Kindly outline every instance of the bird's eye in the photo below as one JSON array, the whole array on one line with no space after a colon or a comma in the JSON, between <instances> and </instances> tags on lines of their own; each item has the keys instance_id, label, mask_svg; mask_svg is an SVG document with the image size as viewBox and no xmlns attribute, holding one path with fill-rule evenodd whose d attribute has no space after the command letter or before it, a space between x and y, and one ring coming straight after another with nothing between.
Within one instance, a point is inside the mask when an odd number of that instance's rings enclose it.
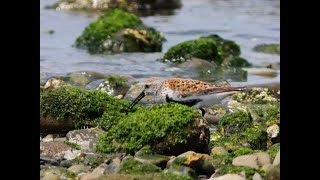
<instances>
[{"instance_id":1,"label":"bird's eye","mask_svg":"<svg viewBox=\"0 0 320 180\"><path fill-rule=\"evenodd\" d=\"M149 88L151 86L149 84L145 84L145 89Z\"/></svg>"}]
</instances>

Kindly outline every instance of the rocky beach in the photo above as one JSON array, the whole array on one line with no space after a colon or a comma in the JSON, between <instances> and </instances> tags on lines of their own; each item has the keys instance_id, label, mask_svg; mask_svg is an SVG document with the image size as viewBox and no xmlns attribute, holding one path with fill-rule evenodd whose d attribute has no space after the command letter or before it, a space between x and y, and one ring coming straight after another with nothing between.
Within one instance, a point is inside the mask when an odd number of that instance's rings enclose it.
<instances>
[{"instance_id":1,"label":"rocky beach","mask_svg":"<svg viewBox=\"0 0 320 180\"><path fill-rule=\"evenodd\" d=\"M129 1L125 0L62 0L58 1L40 0L40 179L77 179L81 180L102 179L132 179L215 180L238 180L242 179L263 180L280 179L280 1L276 0L222 1L206 0L202 1L184 0ZM141 96L133 107L134 102Z\"/></svg>"}]
</instances>

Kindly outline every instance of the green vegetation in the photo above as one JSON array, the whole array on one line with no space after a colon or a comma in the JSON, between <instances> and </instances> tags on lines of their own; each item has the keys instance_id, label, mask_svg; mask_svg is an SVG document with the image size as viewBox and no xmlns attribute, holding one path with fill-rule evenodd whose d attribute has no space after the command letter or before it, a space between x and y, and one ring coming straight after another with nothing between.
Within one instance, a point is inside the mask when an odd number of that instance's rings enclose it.
<instances>
[{"instance_id":1,"label":"green vegetation","mask_svg":"<svg viewBox=\"0 0 320 180\"><path fill-rule=\"evenodd\" d=\"M87 49L90 53L117 52L157 52L161 51L162 45L162 41L164 41L164 38L161 33L152 28L145 26L142 21L138 17L133 14L117 9L112 10L108 10L104 15L100 16L97 20L86 27L81 36L77 38L75 43L76 47L81 48Z\"/></svg>"},{"instance_id":2,"label":"green vegetation","mask_svg":"<svg viewBox=\"0 0 320 180\"><path fill-rule=\"evenodd\" d=\"M77 157L71 161L75 164L81 164L86 166L90 166L91 168L95 168L104 162L107 158L102 155L100 156L89 156L81 157Z\"/></svg>"},{"instance_id":3,"label":"green vegetation","mask_svg":"<svg viewBox=\"0 0 320 180\"><path fill-rule=\"evenodd\" d=\"M275 143L277 144L274 144L269 148L267 152L268 152L271 157L271 158L273 161L275 157L280 149L280 143Z\"/></svg>"},{"instance_id":4,"label":"green vegetation","mask_svg":"<svg viewBox=\"0 0 320 180\"><path fill-rule=\"evenodd\" d=\"M204 37L200 37L199 39L182 42L170 48L164 55L161 59L164 62L181 63L189 60L194 57L206 60L213 62L218 65L221 65L225 67L248 67L252 65L243 58L239 57L240 53L241 53L239 45L238 45L233 41L221 38L221 37L215 34Z\"/></svg>"},{"instance_id":5,"label":"green vegetation","mask_svg":"<svg viewBox=\"0 0 320 180\"><path fill-rule=\"evenodd\" d=\"M152 164L145 164L135 160L132 158L133 159L129 159L121 163L120 166L118 173L123 174L142 174L155 173L163 171L158 167Z\"/></svg>"},{"instance_id":6,"label":"green vegetation","mask_svg":"<svg viewBox=\"0 0 320 180\"><path fill-rule=\"evenodd\" d=\"M218 173L219 174L224 175L222 174L234 173L239 174L243 171L245 171L246 177L248 180L252 180L252 177L256 172L260 174L262 178L264 178L266 174L264 171L255 169L253 168L237 166L235 166L228 164L229 165L225 165L219 168Z\"/></svg>"},{"instance_id":7,"label":"green vegetation","mask_svg":"<svg viewBox=\"0 0 320 180\"><path fill-rule=\"evenodd\" d=\"M169 62L178 63L184 62L194 57L211 61L213 61L220 64L222 60L218 54L219 54L217 45L215 41L211 39L207 39L201 38L203 39L198 39L196 40L183 42L176 45L172 47L166 52L162 58L164 62L171 61Z\"/></svg>"},{"instance_id":8,"label":"green vegetation","mask_svg":"<svg viewBox=\"0 0 320 180\"><path fill-rule=\"evenodd\" d=\"M182 105L174 103L167 103L165 104L161 104L139 109L134 113L130 113L124 117L116 124L111 127L100 139L97 148L97 150L105 153L118 152L134 153L144 146L149 145L154 152L159 152L157 144L161 142L163 147L169 148L180 143L185 144L187 139L190 134L188 134L188 127L192 127L196 118L200 116L198 112L192 108Z\"/></svg>"},{"instance_id":9,"label":"green vegetation","mask_svg":"<svg viewBox=\"0 0 320 180\"><path fill-rule=\"evenodd\" d=\"M70 141L64 141L64 143L68 145L74 149L79 150L81 150L81 146L77 144L69 142Z\"/></svg>"},{"instance_id":10,"label":"green vegetation","mask_svg":"<svg viewBox=\"0 0 320 180\"><path fill-rule=\"evenodd\" d=\"M109 129L108 122L118 121L118 119L125 115L126 108L128 107L131 102L129 101L116 99L102 92L94 90L83 90L78 88L72 87L61 87L56 89L51 90L45 93L40 93L40 109L41 113L45 116L50 115L55 118L59 121L64 121L70 119L72 120L76 128L86 125L94 126L98 126L104 130ZM103 116L102 120L101 122L99 118ZM132 110L134 111L139 105ZM105 127L104 124L108 124Z\"/></svg>"},{"instance_id":11,"label":"green vegetation","mask_svg":"<svg viewBox=\"0 0 320 180\"><path fill-rule=\"evenodd\" d=\"M259 52L271 54L279 54L280 56L280 44L262 44L255 46L253 49L254 51Z\"/></svg>"}]
</instances>

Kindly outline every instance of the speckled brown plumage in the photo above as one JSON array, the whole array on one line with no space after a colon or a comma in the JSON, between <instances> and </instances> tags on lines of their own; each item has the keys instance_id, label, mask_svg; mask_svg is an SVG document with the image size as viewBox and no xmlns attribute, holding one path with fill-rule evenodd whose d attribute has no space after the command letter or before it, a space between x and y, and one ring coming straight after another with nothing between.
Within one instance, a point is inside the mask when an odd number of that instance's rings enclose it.
<instances>
[{"instance_id":1,"label":"speckled brown plumage","mask_svg":"<svg viewBox=\"0 0 320 180\"><path fill-rule=\"evenodd\" d=\"M231 87L229 85L219 86L201 81L197 80L187 79L176 78L172 78L164 81L162 86L166 86L170 88L173 91L178 91L181 97L185 97L195 95L200 95L217 93L237 90L237 88Z\"/></svg>"}]
</instances>

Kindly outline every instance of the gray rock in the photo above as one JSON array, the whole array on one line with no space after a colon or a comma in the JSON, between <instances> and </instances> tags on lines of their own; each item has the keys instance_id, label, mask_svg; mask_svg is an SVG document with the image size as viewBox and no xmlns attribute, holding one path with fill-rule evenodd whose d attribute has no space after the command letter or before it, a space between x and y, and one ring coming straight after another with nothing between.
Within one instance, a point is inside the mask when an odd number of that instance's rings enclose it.
<instances>
[{"instance_id":1,"label":"gray rock","mask_svg":"<svg viewBox=\"0 0 320 180\"><path fill-rule=\"evenodd\" d=\"M59 165L59 164L58 160L44 156L41 156L40 154L40 164L47 164L55 166Z\"/></svg>"},{"instance_id":2,"label":"gray rock","mask_svg":"<svg viewBox=\"0 0 320 180\"><path fill-rule=\"evenodd\" d=\"M53 78L55 77L48 79L43 88L45 91L52 89L55 89L62 86L66 85L66 84L63 80L59 78Z\"/></svg>"},{"instance_id":3,"label":"gray rock","mask_svg":"<svg viewBox=\"0 0 320 180\"><path fill-rule=\"evenodd\" d=\"M275 138L279 136L280 134L280 127L276 124L273 125L268 127L267 129L268 137L273 138Z\"/></svg>"},{"instance_id":4,"label":"gray rock","mask_svg":"<svg viewBox=\"0 0 320 180\"><path fill-rule=\"evenodd\" d=\"M49 142L53 141L53 135L51 134L49 134L40 141L45 142Z\"/></svg>"},{"instance_id":5,"label":"gray rock","mask_svg":"<svg viewBox=\"0 0 320 180\"><path fill-rule=\"evenodd\" d=\"M103 176L104 173L106 169L106 165L101 165L97 167L96 167L93 171L84 175L83 176L81 179L82 180L89 180L96 179L102 176Z\"/></svg>"},{"instance_id":6,"label":"gray rock","mask_svg":"<svg viewBox=\"0 0 320 180\"><path fill-rule=\"evenodd\" d=\"M209 180L245 180L247 179L237 174L226 174L218 177L209 178Z\"/></svg>"},{"instance_id":7,"label":"gray rock","mask_svg":"<svg viewBox=\"0 0 320 180\"><path fill-rule=\"evenodd\" d=\"M49 172L47 173L46 174L43 178L40 179L43 180L60 180L60 177L57 175L51 172Z\"/></svg>"},{"instance_id":8,"label":"gray rock","mask_svg":"<svg viewBox=\"0 0 320 180\"><path fill-rule=\"evenodd\" d=\"M271 164L266 164L262 166L261 169L262 170L266 172L268 171L268 169L273 167L273 165Z\"/></svg>"},{"instance_id":9,"label":"gray rock","mask_svg":"<svg viewBox=\"0 0 320 180\"><path fill-rule=\"evenodd\" d=\"M88 172L90 168L86 166L80 164L78 165L74 165L68 168L68 171L72 172L76 174L83 173L83 172L87 173Z\"/></svg>"},{"instance_id":10,"label":"gray rock","mask_svg":"<svg viewBox=\"0 0 320 180\"><path fill-rule=\"evenodd\" d=\"M194 178L195 179L197 178L197 174L196 173L192 168L180 165L175 164L171 166L169 166L171 167L166 169L162 172L165 173L171 173L181 175L189 176Z\"/></svg>"},{"instance_id":11,"label":"gray rock","mask_svg":"<svg viewBox=\"0 0 320 180\"><path fill-rule=\"evenodd\" d=\"M252 179L253 180L263 180L260 174L256 172L253 176Z\"/></svg>"},{"instance_id":12,"label":"gray rock","mask_svg":"<svg viewBox=\"0 0 320 180\"><path fill-rule=\"evenodd\" d=\"M112 96L118 97L122 96L123 97L127 92L131 86L132 85L135 83L135 78L131 76L125 75L108 75L106 78L101 81L102 80L97 80L100 82L95 84L97 85L95 87L91 85L94 89L99 90L108 94ZM89 83L88 87L90 85Z\"/></svg>"},{"instance_id":13,"label":"gray rock","mask_svg":"<svg viewBox=\"0 0 320 180\"><path fill-rule=\"evenodd\" d=\"M264 165L266 164L270 164L271 162L271 160L270 155L264 152L260 152L258 153L251 154L240 156L239 156L233 159L232 164L235 166L244 166L253 168L258 169Z\"/></svg>"},{"instance_id":14,"label":"gray rock","mask_svg":"<svg viewBox=\"0 0 320 180\"><path fill-rule=\"evenodd\" d=\"M54 138L53 141L56 142L62 142L63 143L67 140L66 137L62 137L58 138Z\"/></svg>"},{"instance_id":15,"label":"gray rock","mask_svg":"<svg viewBox=\"0 0 320 180\"><path fill-rule=\"evenodd\" d=\"M224 147L216 146L218 147L213 147L211 151L211 155L213 156L217 155L221 155L228 154L228 152Z\"/></svg>"},{"instance_id":16,"label":"gray rock","mask_svg":"<svg viewBox=\"0 0 320 180\"><path fill-rule=\"evenodd\" d=\"M61 160L62 160L66 151L71 150L71 147L63 143L59 142L40 142L40 156L43 157L47 157L52 159Z\"/></svg>"},{"instance_id":17,"label":"gray rock","mask_svg":"<svg viewBox=\"0 0 320 180\"><path fill-rule=\"evenodd\" d=\"M60 162L59 166L61 167L70 168L68 167L72 166L72 164L70 160L64 160Z\"/></svg>"},{"instance_id":18,"label":"gray rock","mask_svg":"<svg viewBox=\"0 0 320 180\"><path fill-rule=\"evenodd\" d=\"M260 76L274 77L277 76L277 71L273 69L267 68L244 68L244 71L245 69L248 73L249 74Z\"/></svg>"},{"instance_id":19,"label":"gray rock","mask_svg":"<svg viewBox=\"0 0 320 180\"><path fill-rule=\"evenodd\" d=\"M214 173L215 169L211 161L213 159L208 155L206 154L196 153L192 151L188 151L178 156L173 160L167 163L167 168L171 168L171 166L180 165L188 166L189 167L195 170L197 174L202 175L200 174L210 176Z\"/></svg>"},{"instance_id":20,"label":"gray rock","mask_svg":"<svg viewBox=\"0 0 320 180\"><path fill-rule=\"evenodd\" d=\"M53 178L59 177L59 179L75 179L76 175L76 174L73 173L64 168L58 167L55 167L51 168L40 170L40 179L41 177L43 178L47 176L48 174L51 176L47 177L48 179L50 178L48 177ZM51 175L53 174L57 176L55 176Z\"/></svg>"},{"instance_id":21,"label":"gray rock","mask_svg":"<svg viewBox=\"0 0 320 180\"><path fill-rule=\"evenodd\" d=\"M278 166L271 166L267 171L265 178L265 180L280 180L280 164L276 165Z\"/></svg>"},{"instance_id":22,"label":"gray rock","mask_svg":"<svg viewBox=\"0 0 320 180\"><path fill-rule=\"evenodd\" d=\"M73 130L68 132L66 136L67 140L72 143L78 144L81 148L81 149L91 151L95 151L96 146L98 141L98 139L104 132L103 130L96 128L91 128L89 129Z\"/></svg>"},{"instance_id":23,"label":"gray rock","mask_svg":"<svg viewBox=\"0 0 320 180\"><path fill-rule=\"evenodd\" d=\"M109 162L105 168L104 174L114 174L118 172L120 167L121 160L118 158L113 159L110 163Z\"/></svg>"},{"instance_id":24,"label":"gray rock","mask_svg":"<svg viewBox=\"0 0 320 180\"><path fill-rule=\"evenodd\" d=\"M81 151L79 150L70 149L70 150L65 151L64 154L63 158L67 160L71 160L75 159L75 158L80 156L81 155Z\"/></svg>"},{"instance_id":25,"label":"gray rock","mask_svg":"<svg viewBox=\"0 0 320 180\"><path fill-rule=\"evenodd\" d=\"M138 97L140 93L144 90L145 86L145 82L141 82L136 84L135 84L131 86L124 97L125 100L131 100L131 101L135 99L137 98L135 97ZM147 95L142 99L141 99L139 103L146 104L151 104L153 101L153 96L151 95Z\"/></svg>"},{"instance_id":26,"label":"gray rock","mask_svg":"<svg viewBox=\"0 0 320 180\"><path fill-rule=\"evenodd\" d=\"M280 164L280 149L274 159L273 164L274 165L276 165Z\"/></svg>"},{"instance_id":27,"label":"gray rock","mask_svg":"<svg viewBox=\"0 0 320 180\"><path fill-rule=\"evenodd\" d=\"M163 170L166 166L166 165L170 158L171 157L163 155L155 154L149 147L145 147L136 152L134 159L138 161L143 163L152 164L162 168Z\"/></svg>"}]
</instances>

